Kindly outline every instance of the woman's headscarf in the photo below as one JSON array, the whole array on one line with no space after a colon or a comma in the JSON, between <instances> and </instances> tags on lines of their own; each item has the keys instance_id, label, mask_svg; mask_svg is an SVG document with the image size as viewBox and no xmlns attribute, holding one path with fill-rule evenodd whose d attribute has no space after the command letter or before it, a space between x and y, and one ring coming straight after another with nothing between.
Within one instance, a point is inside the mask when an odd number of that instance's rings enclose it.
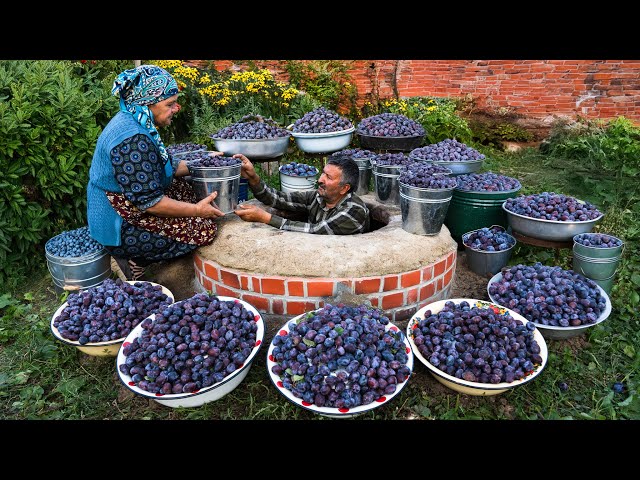
<instances>
[{"instance_id":1,"label":"woman's headscarf","mask_svg":"<svg viewBox=\"0 0 640 480\"><path fill-rule=\"evenodd\" d=\"M164 69L155 65L148 64L124 71L115 78L111 94L120 98L120 110L131 113L139 124L148 129L151 136L158 146L161 155L166 165L170 165L169 156L162 141L153 121L153 116L148 106L157 103L177 94L179 91L177 83L173 77Z\"/></svg>"}]
</instances>

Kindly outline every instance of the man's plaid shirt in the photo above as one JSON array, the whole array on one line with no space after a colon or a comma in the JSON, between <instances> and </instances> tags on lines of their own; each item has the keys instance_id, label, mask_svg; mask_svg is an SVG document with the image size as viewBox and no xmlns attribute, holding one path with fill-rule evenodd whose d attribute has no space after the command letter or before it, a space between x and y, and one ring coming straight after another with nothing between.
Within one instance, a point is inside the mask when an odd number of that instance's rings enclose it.
<instances>
[{"instance_id":1,"label":"man's plaid shirt","mask_svg":"<svg viewBox=\"0 0 640 480\"><path fill-rule=\"evenodd\" d=\"M319 234L342 235L369 232L369 211L363 200L356 195L349 193L334 207L330 209L326 208L324 200L318 196L316 190L285 192L279 191L269 186L261 179L259 184L251 189L256 199L266 205L280 210L294 212L303 212L307 214L307 222L295 221L272 214L269 225L282 230Z\"/></svg>"}]
</instances>

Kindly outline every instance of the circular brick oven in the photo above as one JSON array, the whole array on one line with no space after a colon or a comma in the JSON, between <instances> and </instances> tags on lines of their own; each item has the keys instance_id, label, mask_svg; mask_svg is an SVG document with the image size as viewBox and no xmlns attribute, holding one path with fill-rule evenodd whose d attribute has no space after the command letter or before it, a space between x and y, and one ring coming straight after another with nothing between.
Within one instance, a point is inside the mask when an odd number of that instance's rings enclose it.
<instances>
[{"instance_id":1,"label":"circular brick oven","mask_svg":"<svg viewBox=\"0 0 640 480\"><path fill-rule=\"evenodd\" d=\"M196 288L218 295L239 298L251 304L262 313L280 315L297 315L320 308L343 293L361 296L369 300L372 306L381 308L391 321L406 320L426 304L448 297L456 265L457 245L444 224L438 236L413 235L403 230L400 207L380 204L372 193L361 196L370 209L372 231L365 234L334 236L282 231L268 225L244 222L235 215L227 215L220 220L217 238L212 244L198 249L194 254L195 280ZM249 202L261 205L256 199Z\"/></svg>"}]
</instances>

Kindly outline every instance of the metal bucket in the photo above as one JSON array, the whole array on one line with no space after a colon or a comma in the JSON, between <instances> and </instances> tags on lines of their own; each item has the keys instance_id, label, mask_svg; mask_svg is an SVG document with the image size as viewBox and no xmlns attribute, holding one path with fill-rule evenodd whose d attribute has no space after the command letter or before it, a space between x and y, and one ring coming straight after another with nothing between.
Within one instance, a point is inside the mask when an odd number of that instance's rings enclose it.
<instances>
[{"instance_id":1,"label":"metal bucket","mask_svg":"<svg viewBox=\"0 0 640 480\"><path fill-rule=\"evenodd\" d=\"M620 247L606 248L601 248L586 246L579 243L574 240L573 251L573 268L574 272L579 273L593 280L597 283L609 294L612 286L614 282L614 278L624 249L624 242Z\"/></svg>"},{"instance_id":2,"label":"metal bucket","mask_svg":"<svg viewBox=\"0 0 640 480\"><path fill-rule=\"evenodd\" d=\"M281 191L289 193L299 191L315 190L316 186L317 176L294 176L285 174L280 171Z\"/></svg>"},{"instance_id":3,"label":"metal bucket","mask_svg":"<svg viewBox=\"0 0 640 480\"><path fill-rule=\"evenodd\" d=\"M466 255L467 265L471 271L483 277L492 276L501 271L502 268L507 265L512 253L513 248L517 242L511 235L509 235L513 240L513 245L508 249L500 251L482 251L473 249L465 244L467 239L475 230L463 234L461 238L463 243ZM495 225L490 226L494 227Z\"/></svg>"},{"instance_id":4,"label":"metal bucket","mask_svg":"<svg viewBox=\"0 0 640 480\"><path fill-rule=\"evenodd\" d=\"M220 210L226 214L233 212L238 204L240 181L241 164L231 166L215 167L194 167L190 168L194 191L198 200L201 200L217 190L218 194L214 202Z\"/></svg>"},{"instance_id":5,"label":"metal bucket","mask_svg":"<svg viewBox=\"0 0 640 480\"><path fill-rule=\"evenodd\" d=\"M368 158L360 159L352 158L358 166L359 172L359 179L358 186L355 192L358 195L364 195L368 193L371 179L371 175L372 169L370 161Z\"/></svg>"},{"instance_id":6,"label":"metal bucket","mask_svg":"<svg viewBox=\"0 0 640 480\"><path fill-rule=\"evenodd\" d=\"M402 218L402 224L403 230L413 234L424 235L437 235L440 231L444 221L452 196L452 192L453 188L447 189L428 189L415 187L399 182L399 189L400 203Z\"/></svg>"},{"instance_id":7,"label":"metal bucket","mask_svg":"<svg viewBox=\"0 0 640 480\"><path fill-rule=\"evenodd\" d=\"M462 246L461 238L464 233L493 225L498 225L506 229L510 228L507 214L501 206L506 199L515 197L521 187L513 190L493 192L463 191L458 189L454 189L450 205L444 223L449 229L453 238Z\"/></svg>"},{"instance_id":8,"label":"metal bucket","mask_svg":"<svg viewBox=\"0 0 640 480\"><path fill-rule=\"evenodd\" d=\"M46 259L48 268L53 280L56 292L59 295L66 291L74 292L79 290L83 290L100 285L105 279L111 276L111 256L103 249L88 255L77 257L61 257L50 254L45 250Z\"/></svg>"},{"instance_id":9,"label":"metal bucket","mask_svg":"<svg viewBox=\"0 0 640 480\"><path fill-rule=\"evenodd\" d=\"M398 179L403 168L407 166L403 165L379 165L373 164L372 168L372 172L374 176L374 183L375 195L378 201L384 204L400 205L400 191Z\"/></svg>"}]
</instances>

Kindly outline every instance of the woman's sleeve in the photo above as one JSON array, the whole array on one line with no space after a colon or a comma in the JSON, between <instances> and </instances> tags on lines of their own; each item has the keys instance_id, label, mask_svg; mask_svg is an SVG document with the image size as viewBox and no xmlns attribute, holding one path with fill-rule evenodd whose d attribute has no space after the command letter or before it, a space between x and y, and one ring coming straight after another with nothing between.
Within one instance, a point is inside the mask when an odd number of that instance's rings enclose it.
<instances>
[{"instance_id":1,"label":"woman's sleeve","mask_svg":"<svg viewBox=\"0 0 640 480\"><path fill-rule=\"evenodd\" d=\"M163 181L165 177L163 160L156 145L151 138L143 134L137 134L124 140L120 144L113 148L110 154L116 180L120 186L125 197L129 201L139 209L143 211L158 203L164 195Z\"/></svg>"}]
</instances>

